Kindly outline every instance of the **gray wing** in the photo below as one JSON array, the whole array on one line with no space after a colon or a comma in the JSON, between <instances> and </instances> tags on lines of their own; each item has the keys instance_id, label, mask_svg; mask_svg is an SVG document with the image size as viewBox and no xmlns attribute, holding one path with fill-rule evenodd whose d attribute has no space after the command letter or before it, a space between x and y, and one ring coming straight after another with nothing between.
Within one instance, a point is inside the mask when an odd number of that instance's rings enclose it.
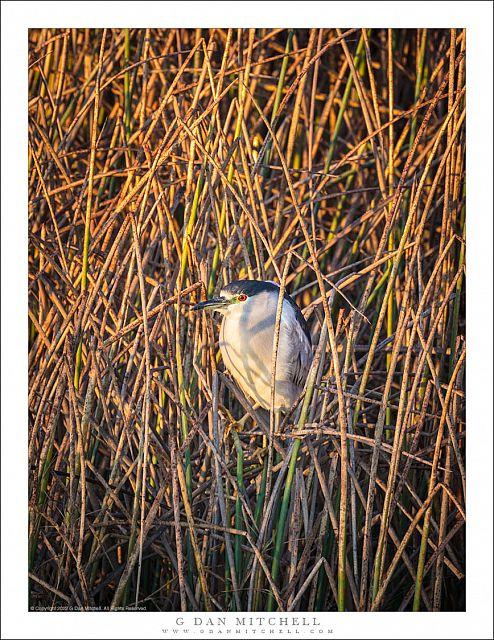
<instances>
[{"instance_id":1,"label":"gray wing","mask_svg":"<svg viewBox=\"0 0 494 640\"><path fill-rule=\"evenodd\" d=\"M288 349L286 366L287 365L290 381L300 388L304 386L313 358L312 346L310 340L310 335L308 332L307 325L299 322L292 306L290 305L291 309L297 320L296 322L290 322L285 325L287 343Z\"/></svg>"}]
</instances>

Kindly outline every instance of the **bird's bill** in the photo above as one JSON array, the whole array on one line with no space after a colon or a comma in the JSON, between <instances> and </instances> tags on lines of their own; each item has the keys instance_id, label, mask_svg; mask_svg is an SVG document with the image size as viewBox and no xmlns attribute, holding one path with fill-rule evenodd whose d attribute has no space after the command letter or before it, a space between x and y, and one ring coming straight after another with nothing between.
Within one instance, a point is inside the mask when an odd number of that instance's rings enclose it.
<instances>
[{"instance_id":1,"label":"bird's bill","mask_svg":"<svg viewBox=\"0 0 494 640\"><path fill-rule=\"evenodd\" d=\"M192 311L198 311L207 310L211 311L223 309L227 307L232 302L228 299L223 297L219 297L213 298L199 303L192 307Z\"/></svg>"}]
</instances>

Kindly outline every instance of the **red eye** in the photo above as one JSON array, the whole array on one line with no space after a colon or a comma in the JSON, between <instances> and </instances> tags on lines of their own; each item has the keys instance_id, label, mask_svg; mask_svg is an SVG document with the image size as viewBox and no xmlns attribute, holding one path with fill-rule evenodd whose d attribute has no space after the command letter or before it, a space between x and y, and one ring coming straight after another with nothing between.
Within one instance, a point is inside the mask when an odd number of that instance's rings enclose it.
<instances>
[{"instance_id":1,"label":"red eye","mask_svg":"<svg viewBox=\"0 0 494 640\"><path fill-rule=\"evenodd\" d=\"M238 301L241 302L245 301L247 299L247 295L245 294L239 294L237 298Z\"/></svg>"}]
</instances>

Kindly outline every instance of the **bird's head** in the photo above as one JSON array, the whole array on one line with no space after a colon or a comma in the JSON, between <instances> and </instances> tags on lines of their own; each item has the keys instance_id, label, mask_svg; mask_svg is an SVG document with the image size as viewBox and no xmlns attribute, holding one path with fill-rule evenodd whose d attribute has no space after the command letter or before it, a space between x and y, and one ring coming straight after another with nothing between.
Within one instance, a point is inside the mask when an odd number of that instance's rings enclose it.
<instances>
[{"instance_id":1,"label":"bird's head","mask_svg":"<svg viewBox=\"0 0 494 640\"><path fill-rule=\"evenodd\" d=\"M257 307L266 310L264 305L266 298L271 296L276 305L280 290L279 285L272 281L252 280L237 280L231 282L222 289L219 296L199 303L192 307L192 311L200 311L205 310L218 311L225 316L230 316L244 312L255 315ZM292 298L284 291L284 301L288 303L292 308L296 318L309 343L311 342L310 332L305 319L300 310ZM260 303L258 306L256 300Z\"/></svg>"},{"instance_id":2,"label":"bird's head","mask_svg":"<svg viewBox=\"0 0 494 640\"><path fill-rule=\"evenodd\" d=\"M250 300L260 293L267 291L279 291L278 285L269 281L245 280L238 280L230 283L221 290L219 297L215 297L199 303L192 307L192 311L201 311L205 310L212 311L218 311L223 314L227 314L232 309L233 305L238 305L243 304Z\"/></svg>"}]
</instances>

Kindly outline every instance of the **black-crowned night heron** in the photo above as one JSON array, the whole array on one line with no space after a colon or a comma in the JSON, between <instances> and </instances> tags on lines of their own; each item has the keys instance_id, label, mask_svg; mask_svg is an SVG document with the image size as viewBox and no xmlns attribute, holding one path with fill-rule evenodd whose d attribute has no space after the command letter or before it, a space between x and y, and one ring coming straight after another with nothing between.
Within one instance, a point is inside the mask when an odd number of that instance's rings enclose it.
<instances>
[{"instance_id":1,"label":"black-crowned night heron","mask_svg":"<svg viewBox=\"0 0 494 640\"><path fill-rule=\"evenodd\" d=\"M219 344L225 365L246 395L268 411L271 405L272 358L278 300L281 288L271 281L239 280L230 283L221 290L220 296L195 305L192 310L210 310L220 312L223 316ZM313 357L309 329L300 309L288 294L284 293L280 324L276 371L274 409L276 413L288 410L295 402L302 391Z\"/></svg>"}]
</instances>

